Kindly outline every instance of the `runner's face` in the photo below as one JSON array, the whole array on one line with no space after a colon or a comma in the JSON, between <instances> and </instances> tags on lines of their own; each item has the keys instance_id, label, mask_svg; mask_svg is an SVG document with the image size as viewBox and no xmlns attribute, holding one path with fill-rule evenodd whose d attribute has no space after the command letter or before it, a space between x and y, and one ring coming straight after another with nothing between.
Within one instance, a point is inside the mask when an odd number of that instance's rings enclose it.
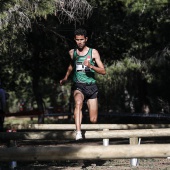
<instances>
[{"instance_id":1,"label":"runner's face","mask_svg":"<svg viewBox=\"0 0 170 170\"><path fill-rule=\"evenodd\" d=\"M76 35L75 38L76 43L79 49L83 49L85 46L87 41L87 37L84 37L84 35Z\"/></svg>"}]
</instances>

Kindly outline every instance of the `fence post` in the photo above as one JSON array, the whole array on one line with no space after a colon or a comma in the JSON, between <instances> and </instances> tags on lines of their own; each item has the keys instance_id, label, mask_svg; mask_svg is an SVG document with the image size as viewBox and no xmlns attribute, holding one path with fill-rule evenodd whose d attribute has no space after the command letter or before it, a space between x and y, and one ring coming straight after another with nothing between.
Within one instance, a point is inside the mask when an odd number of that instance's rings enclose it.
<instances>
[{"instance_id":1,"label":"fence post","mask_svg":"<svg viewBox=\"0 0 170 170\"><path fill-rule=\"evenodd\" d=\"M103 139L103 146L108 146L109 144L109 139ZM109 132L109 129L103 129L104 132L105 130L106 134L108 130Z\"/></svg>"},{"instance_id":2,"label":"fence post","mask_svg":"<svg viewBox=\"0 0 170 170\"><path fill-rule=\"evenodd\" d=\"M134 138L130 138L130 145L135 145L140 144L140 139L141 141L140 137L139 139L136 137L132 137ZM130 161L131 166L138 166L139 164L139 162L137 158L131 158Z\"/></svg>"},{"instance_id":3,"label":"fence post","mask_svg":"<svg viewBox=\"0 0 170 170\"><path fill-rule=\"evenodd\" d=\"M15 161L10 162L10 166L9 164L11 170L13 170L17 168L17 162ZM9 143L9 147L16 147L16 141L14 140L10 140ZM7 130L7 132L11 132L12 133L17 131L15 130Z\"/></svg>"}]
</instances>

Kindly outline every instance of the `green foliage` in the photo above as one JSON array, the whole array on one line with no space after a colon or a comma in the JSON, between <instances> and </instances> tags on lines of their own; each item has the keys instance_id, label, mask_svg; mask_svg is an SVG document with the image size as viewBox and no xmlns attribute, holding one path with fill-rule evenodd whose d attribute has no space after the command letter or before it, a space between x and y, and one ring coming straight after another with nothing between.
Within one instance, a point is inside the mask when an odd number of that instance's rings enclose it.
<instances>
[{"instance_id":1,"label":"green foliage","mask_svg":"<svg viewBox=\"0 0 170 170\"><path fill-rule=\"evenodd\" d=\"M3 1L2 3L0 17L0 28L2 28L8 26L8 24L10 24L18 28L27 29L27 28L31 28L31 19L34 18L34 20L37 16L46 18L48 14L54 14L57 9L57 1L53 0L44 1L34 0L24 0L26 1L20 0L10 0L6 1Z\"/></svg>"},{"instance_id":2,"label":"green foliage","mask_svg":"<svg viewBox=\"0 0 170 170\"><path fill-rule=\"evenodd\" d=\"M105 84L105 88L106 86L108 91L110 89L110 85L111 83L113 88L115 92L116 91L120 89L124 89L127 85L127 83L133 81L135 77L133 77L133 74L137 72L141 73L143 69L143 62L133 57L131 58L126 58L122 60L118 61L116 61L111 65L106 68L107 75L105 76L103 76L97 75L97 78L100 83Z\"/></svg>"},{"instance_id":3,"label":"green foliage","mask_svg":"<svg viewBox=\"0 0 170 170\"><path fill-rule=\"evenodd\" d=\"M170 70L170 49L168 45L167 47L166 47L161 51L159 53L157 52L154 57L150 58L148 62L150 66L150 68L149 66L151 72L155 75L154 78L153 83L160 87L161 86L166 86L167 89L170 84L170 79L168 75L167 77L167 74Z\"/></svg>"},{"instance_id":4,"label":"green foliage","mask_svg":"<svg viewBox=\"0 0 170 170\"><path fill-rule=\"evenodd\" d=\"M170 36L169 29L170 25L169 18L169 0L155 0L151 1L147 0L99 0L89 0L90 5L85 0L80 3L76 4L77 1L65 0L60 1L50 0L38 1L40 0L1 0L0 13L0 36L2 40L0 43L0 65L1 77L7 89L18 92L18 96L25 93L33 95L31 82L36 79L39 83L36 82L38 86L37 91L45 86L53 80L57 81L64 76L67 67L69 62L69 57L67 53L70 47L74 49L73 40L69 40L75 27L81 26L85 26L90 33L89 40L89 45L99 50L102 60L107 66L107 76L96 75L100 85L101 83L101 94L105 100L114 96L115 100L123 95L125 89L127 89L131 97L134 96L143 102L143 96L149 96L151 101L157 98L161 98L163 100L170 101L169 97L170 95L167 91L170 84L170 80L167 75L169 74L169 48ZM48 98L48 92L44 92L43 97ZM93 14L91 18L89 17L92 11L91 3L93 6ZM74 25L70 21L78 22ZM65 24L65 21L69 21L70 24ZM121 106L120 102L115 104ZM82 20L87 17L89 20ZM113 101L110 105L114 105Z\"/></svg>"},{"instance_id":5,"label":"green foliage","mask_svg":"<svg viewBox=\"0 0 170 170\"><path fill-rule=\"evenodd\" d=\"M160 8L161 10L162 6L168 5L167 4L169 3L168 0L151 0L153 1L147 0L137 0L139 1L133 0L125 0L127 1L123 1L126 7L130 9L130 12L138 12L140 14L145 13L150 10L154 10L156 8Z\"/></svg>"},{"instance_id":6,"label":"green foliage","mask_svg":"<svg viewBox=\"0 0 170 170\"><path fill-rule=\"evenodd\" d=\"M32 20L36 20L36 17L42 17L46 19L47 19L48 15L52 15L57 16L57 17L61 22L66 20L69 21L74 21L79 22L81 23L85 18L90 16L92 9L91 5L85 0L81 1L75 1L67 0L69 1L61 0L23 0L7 0L9 1L2 0L2 5L0 8L0 29L2 29L8 26L8 24L12 23L13 27L17 28L15 29L21 28L24 30L26 30L31 27L31 22Z\"/></svg>"},{"instance_id":7,"label":"green foliage","mask_svg":"<svg viewBox=\"0 0 170 170\"><path fill-rule=\"evenodd\" d=\"M61 77L66 69L69 63L68 50L68 43L66 42L66 38L59 33L58 28L60 29L60 24L56 16L60 6L59 1L53 0L40 1L38 0L10 0L6 1L2 1L2 5L0 8L0 35L2 39L0 43L0 52L1 62L0 60L1 78L5 89L12 94L15 90L15 99L27 98L28 100L34 96L34 100L38 100L38 98L48 98L46 92L41 90L45 84L41 83L47 79L51 82L56 80L58 82ZM81 13L81 9L77 9L76 16L80 12L84 17L86 14L84 10L83 14ZM74 5L72 9L67 3L68 11L74 9ZM84 8L86 5L91 6L85 1ZM71 18L75 21L78 18ZM63 16L66 18L67 13ZM60 12L60 20L62 15ZM77 1L73 3L76 5ZM80 2L79 6L83 4ZM42 104L41 102L36 104ZM70 18L69 14L67 17ZM86 11L88 14L88 9ZM68 4L72 5L71 3Z\"/></svg>"}]
</instances>

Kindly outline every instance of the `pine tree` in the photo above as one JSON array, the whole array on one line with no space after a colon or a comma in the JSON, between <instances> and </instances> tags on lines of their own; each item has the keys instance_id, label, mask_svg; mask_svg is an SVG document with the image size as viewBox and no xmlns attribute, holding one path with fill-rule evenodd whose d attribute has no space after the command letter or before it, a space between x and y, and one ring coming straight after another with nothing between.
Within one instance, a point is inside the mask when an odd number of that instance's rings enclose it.
<instances>
[{"instance_id":1,"label":"pine tree","mask_svg":"<svg viewBox=\"0 0 170 170\"><path fill-rule=\"evenodd\" d=\"M55 15L60 21L61 22L68 21L68 22L72 21L81 22L84 18L89 17L92 11L92 6L85 0L1 0L0 15L0 29L4 28L5 27L10 23L15 29L19 28L26 29L31 27L31 21L32 19L36 19L36 17L42 17L47 18L48 15Z\"/></svg>"}]
</instances>

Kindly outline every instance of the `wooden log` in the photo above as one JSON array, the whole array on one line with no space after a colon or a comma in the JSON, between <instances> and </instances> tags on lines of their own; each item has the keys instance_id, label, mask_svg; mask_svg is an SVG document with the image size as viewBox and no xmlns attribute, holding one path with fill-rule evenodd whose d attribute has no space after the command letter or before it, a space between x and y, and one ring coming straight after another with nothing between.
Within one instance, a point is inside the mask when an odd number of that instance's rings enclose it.
<instances>
[{"instance_id":1,"label":"wooden log","mask_svg":"<svg viewBox=\"0 0 170 170\"><path fill-rule=\"evenodd\" d=\"M130 145L137 145L138 143L138 137L131 137L129 140Z\"/></svg>"},{"instance_id":2,"label":"wooden log","mask_svg":"<svg viewBox=\"0 0 170 170\"><path fill-rule=\"evenodd\" d=\"M170 124L82 124L81 128L83 129L81 130L95 130L112 129L147 129L164 128L170 128ZM5 124L5 128L11 129L22 130L28 129L29 130L75 130L75 124Z\"/></svg>"},{"instance_id":3,"label":"wooden log","mask_svg":"<svg viewBox=\"0 0 170 170\"><path fill-rule=\"evenodd\" d=\"M123 158L134 158L132 157L139 158L162 158L170 156L170 144L157 144L153 145L120 145L98 146L85 146L79 145L73 146L73 145L49 147L22 147L16 148L18 147L8 148L0 148L0 161L14 161L12 160L19 161L44 161L65 160L89 160L87 159L94 160L106 159Z\"/></svg>"},{"instance_id":4,"label":"wooden log","mask_svg":"<svg viewBox=\"0 0 170 170\"><path fill-rule=\"evenodd\" d=\"M84 135L85 139L102 139L121 138L125 138L144 137L165 137L170 136L170 129L168 128L164 129L150 129L144 130L146 129L125 130L111 130L106 132L104 131L84 131L83 133L83 137ZM75 132L73 131L64 131L48 132L44 131L46 132L16 132L14 133L0 132L0 139L7 140L16 140L20 139L25 140L55 140L64 139L62 140L69 139L75 139Z\"/></svg>"}]
</instances>

